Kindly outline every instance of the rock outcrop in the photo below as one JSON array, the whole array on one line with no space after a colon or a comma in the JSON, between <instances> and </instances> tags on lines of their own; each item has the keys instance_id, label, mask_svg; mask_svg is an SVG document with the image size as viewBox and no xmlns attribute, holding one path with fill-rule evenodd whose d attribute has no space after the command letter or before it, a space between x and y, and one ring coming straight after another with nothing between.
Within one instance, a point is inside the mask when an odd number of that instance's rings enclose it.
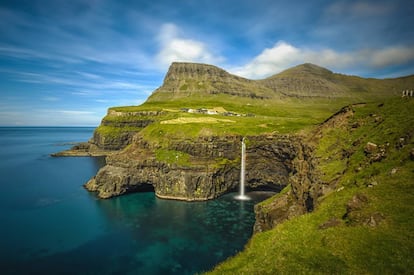
<instances>
[{"instance_id":1,"label":"rock outcrop","mask_svg":"<svg viewBox=\"0 0 414 275\"><path fill-rule=\"evenodd\" d=\"M285 221L295 217L314 210L318 203L318 198L333 188L329 184L320 180L320 176L317 168L318 162L314 155L313 148L323 136L323 132L327 129L345 127L355 127L349 124L349 118L353 116L354 112L353 108L366 105L363 103L358 103L343 108L331 116L322 123L307 136L301 139L301 143L296 146L297 152L292 165L295 169L290 175L288 179L289 187L268 202L259 204L255 206L256 221L254 227L254 232L257 233L272 229L279 224ZM326 227L326 224L321 227Z\"/></svg>"},{"instance_id":2,"label":"rock outcrop","mask_svg":"<svg viewBox=\"0 0 414 275\"><path fill-rule=\"evenodd\" d=\"M95 131L93 137L89 142L94 145L103 150L109 150L111 151L123 149L132 142L133 136L138 132L156 121L157 117L164 115L166 113L162 111L148 111L144 110L140 111L136 111L122 110L122 106L118 112L117 108L108 110L107 115L103 118L100 126Z\"/></svg>"},{"instance_id":3,"label":"rock outcrop","mask_svg":"<svg viewBox=\"0 0 414 275\"><path fill-rule=\"evenodd\" d=\"M58 157L67 156L106 156L112 154L121 150L131 143L134 135L149 125L155 122L158 117L166 113L162 111L118 111L112 108L108 110L107 115L103 118L99 127L94 130L93 137L87 142L82 142L74 145L71 149L52 154L52 156Z\"/></svg>"},{"instance_id":4,"label":"rock outcrop","mask_svg":"<svg viewBox=\"0 0 414 275\"><path fill-rule=\"evenodd\" d=\"M120 153L114 154L107 158L107 165L100 170L85 186L88 190L97 192L99 198L107 198L141 190L153 189L158 197L191 201L213 199L238 187L240 174L240 164L241 136L219 136L201 137L195 140L171 140L167 152L172 155L169 159L162 159L157 154L158 150L165 150L152 145L146 141L138 134L134 139L133 144ZM286 186L289 181L298 181L297 185L310 183L303 178L308 172L303 170L306 166L303 159L303 145L298 137L268 135L247 137L246 184L247 188L279 191ZM183 164L180 159L183 155L189 158ZM299 198L307 196L297 191Z\"/></svg>"},{"instance_id":5,"label":"rock outcrop","mask_svg":"<svg viewBox=\"0 0 414 275\"><path fill-rule=\"evenodd\" d=\"M278 194L276 198L265 204L259 204L255 206L256 221L254 227L254 233L261 232L271 229L284 221L313 210L321 193L321 188L315 166L316 161L312 157L312 148L301 140L301 142L294 143L295 147L295 156L292 160L291 165L292 169L287 180L289 187L285 192Z\"/></svg>"}]
</instances>

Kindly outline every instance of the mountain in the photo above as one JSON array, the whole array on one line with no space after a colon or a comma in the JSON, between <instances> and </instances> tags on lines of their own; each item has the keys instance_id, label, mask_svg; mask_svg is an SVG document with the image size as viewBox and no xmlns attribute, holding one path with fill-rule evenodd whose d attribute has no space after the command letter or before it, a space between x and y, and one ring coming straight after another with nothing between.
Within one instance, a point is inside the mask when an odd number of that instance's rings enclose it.
<instances>
[{"instance_id":1,"label":"mountain","mask_svg":"<svg viewBox=\"0 0 414 275\"><path fill-rule=\"evenodd\" d=\"M201 97L217 95L225 95L250 98L265 99L273 98L276 94L270 89L261 85L258 82L233 75L215 66L205 64L189 63L180 63L174 62L170 67L167 73L162 86L159 88L149 97L148 102L173 100L184 97L192 97L196 98Z\"/></svg>"},{"instance_id":2,"label":"mountain","mask_svg":"<svg viewBox=\"0 0 414 275\"><path fill-rule=\"evenodd\" d=\"M349 91L348 87L334 81L334 73L324 68L311 64L303 64L287 70L260 81L259 82L263 85L270 88L275 91L281 93L286 96L309 97L331 97L346 96Z\"/></svg>"},{"instance_id":3,"label":"mountain","mask_svg":"<svg viewBox=\"0 0 414 275\"><path fill-rule=\"evenodd\" d=\"M414 75L392 79L383 79L364 78L334 73L331 71L313 64L306 63L286 70L263 80L259 81L263 85L286 96L305 97L325 97L329 98L342 97L360 97L364 98L372 96L381 96L400 95L402 90L411 88L414 82Z\"/></svg>"},{"instance_id":4,"label":"mountain","mask_svg":"<svg viewBox=\"0 0 414 275\"><path fill-rule=\"evenodd\" d=\"M291 68L262 80L251 80L233 75L215 66L195 63L176 63L171 65L167 73L162 86L149 97L148 102L156 102L174 100L185 97L192 97L196 99L207 96L222 95L261 99L279 99L285 97L308 98L359 98L363 100L372 96L378 97L400 95L401 91L412 87L414 82L414 75L392 79L383 79L363 78L356 76L351 76L335 73L323 67L308 63Z\"/></svg>"}]
</instances>

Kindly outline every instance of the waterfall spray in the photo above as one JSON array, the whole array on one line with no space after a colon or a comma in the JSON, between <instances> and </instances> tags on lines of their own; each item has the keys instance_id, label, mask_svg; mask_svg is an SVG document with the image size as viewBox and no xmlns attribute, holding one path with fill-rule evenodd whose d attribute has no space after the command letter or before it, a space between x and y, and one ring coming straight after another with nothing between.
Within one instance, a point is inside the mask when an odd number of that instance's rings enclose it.
<instances>
[{"instance_id":1,"label":"waterfall spray","mask_svg":"<svg viewBox=\"0 0 414 275\"><path fill-rule=\"evenodd\" d=\"M241 152L241 160L240 179L240 186L239 195L235 197L237 198L235 199L243 200L247 200L250 198L245 195L245 167L246 153L246 149L245 138L242 139Z\"/></svg>"}]
</instances>

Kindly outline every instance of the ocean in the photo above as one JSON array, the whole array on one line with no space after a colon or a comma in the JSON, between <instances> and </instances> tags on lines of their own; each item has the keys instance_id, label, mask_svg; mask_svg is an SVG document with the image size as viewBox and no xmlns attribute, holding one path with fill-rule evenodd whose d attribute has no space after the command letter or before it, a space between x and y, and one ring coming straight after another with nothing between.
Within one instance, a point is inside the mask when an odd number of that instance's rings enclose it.
<instances>
[{"instance_id":1,"label":"ocean","mask_svg":"<svg viewBox=\"0 0 414 275\"><path fill-rule=\"evenodd\" d=\"M0 127L0 188L1 192L0 207L0 266L1 274L192 274L209 270L220 262L242 250L251 235L254 222L253 205L270 194L258 193L247 193L253 200L243 201L233 199L236 194L228 194L215 200L203 202L187 202L157 199L153 192L136 193L106 200L97 199L95 195L86 191L82 185L95 174L105 163L104 158L82 157L74 158L70 157L54 158L50 154L70 148L75 142L86 141L92 136L94 128L58 127Z\"/></svg>"}]
</instances>

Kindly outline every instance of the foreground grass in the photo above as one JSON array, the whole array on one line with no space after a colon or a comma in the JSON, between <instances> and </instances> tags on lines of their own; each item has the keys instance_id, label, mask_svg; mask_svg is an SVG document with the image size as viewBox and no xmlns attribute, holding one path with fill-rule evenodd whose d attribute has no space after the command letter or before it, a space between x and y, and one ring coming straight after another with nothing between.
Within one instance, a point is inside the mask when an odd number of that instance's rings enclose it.
<instances>
[{"instance_id":1,"label":"foreground grass","mask_svg":"<svg viewBox=\"0 0 414 275\"><path fill-rule=\"evenodd\" d=\"M371 274L410 274L414 266L414 202L414 161L409 156L414 147L414 132L414 101L397 98L379 103L372 103L365 106L356 108L354 116L342 126L323 130L323 137L318 145L316 153L320 160L320 169L323 174L323 180L333 186L333 190L322 197L315 211L283 223L272 230L254 235L247 245L244 251L216 267L210 274ZM373 142L385 148L387 156L379 161L373 161L363 153L366 142ZM368 202L356 212L353 218L346 217L348 202L357 194L365 196ZM338 225L321 230L321 225L332 219L339 221ZM369 220L372 215L380 215L382 220L371 225Z\"/></svg>"}]
</instances>

